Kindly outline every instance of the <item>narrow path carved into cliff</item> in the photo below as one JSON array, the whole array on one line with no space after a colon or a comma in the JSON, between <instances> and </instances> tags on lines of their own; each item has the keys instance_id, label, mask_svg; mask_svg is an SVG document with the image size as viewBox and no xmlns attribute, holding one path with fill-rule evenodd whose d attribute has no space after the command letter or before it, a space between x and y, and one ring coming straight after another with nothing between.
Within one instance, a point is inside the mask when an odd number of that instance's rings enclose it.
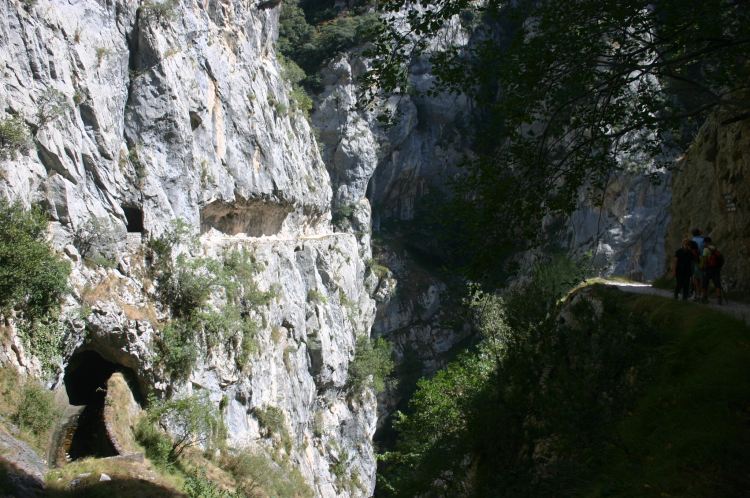
<instances>
[{"instance_id":1,"label":"narrow path carved into cliff","mask_svg":"<svg viewBox=\"0 0 750 498\"><path fill-rule=\"evenodd\" d=\"M739 319L750 325L750 305L734 301L730 301L725 304L718 305L715 296L709 304L688 301L691 305L708 307L714 310L727 314ZM622 291L631 293L655 295L668 298L673 299L673 292L667 290L655 288L648 284L632 282L623 282L611 280L605 280L600 283L610 286L615 287Z\"/></svg>"}]
</instances>

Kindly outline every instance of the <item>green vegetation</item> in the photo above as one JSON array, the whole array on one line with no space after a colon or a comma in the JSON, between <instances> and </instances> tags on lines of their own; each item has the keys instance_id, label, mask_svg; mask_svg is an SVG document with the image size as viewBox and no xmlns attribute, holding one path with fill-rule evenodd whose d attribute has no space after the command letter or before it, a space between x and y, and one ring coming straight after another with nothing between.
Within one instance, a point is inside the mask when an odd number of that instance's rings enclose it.
<instances>
[{"instance_id":1,"label":"green vegetation","mask_svg":"<svg viewBox=\"0 0 750 498\"><path fill-rule=\"evenodd\" d=\"M652 4L634 0L574 0L563 2L524 0L513 2L494 0L479 4L465 0L418 0L419 9L403 0L378 3L386 14L407 10L410 15L398 17L403 25L382 30L372 46L373 67L361 85L372 99L362 98L363 105L372 106L379 91L385 94L409 94L408 69L416 56L430 57L437 82L428 95L445 91L466 94L475 101L469 137L474 155L464 161L465 174L454 182L455 200L448 209L461 223L444 223L446 233L455 233L474 278L500 273L509 256L530 244L540 243L542 221L552 215L568 215L575 207L584 189L595 203L601 202L614 174L624 171L647 173L654 164L671 167L676 151L687 145L709 112L718 111L729 121L742 119L749 105L746 84L750 75L750 11L739 3L722 0L664 0ZM477 43L432 51L445 26L455 16L478 18Z\"/></svg>"},{"instance_id":2,"label":"green vegetation","mask_svg":"<svg viewBox=\"0 0 750 498\"><path fill-rule=\"evenodd\" d=\"M316 289L309 289L307 295L307 301L310 302L320 304L327 304L328 300L325 294L320 291Z\"/></svg>"},{"instance_id":3,"label":"green vegetation","mask_svg":"<svg viewBox=\"0 0 750 498\"><path fill-rule=\"evenodd\" d=\"M222 444L225 436L225 430L218 408L204 395L193 395L180 398L164 400L151 399L146 416L138 423L136 434L139 443L146 448L147 456L156 463L164 465L174 465L186 449L198 445L205 445L212 447ZM169 428L172 438L158 429L165 431Z\"/></svg>"},{"instance_id":4,"label":"green vegetation","mask_svg":"<svg viewBox=\"0 0 750 498\"><path fill-rule=\"evenodd\" d=\"M68 288L67 280L70 270L69 264L57 256L46 241L47 221L45 214L38 207L26 212L18 203L11 204L3 200L0 204L0 311L7 316L13 309L16 314L18 331L29 351L41 361L46 371L50 373L55 370L61 352L64 327L59 317L59 301Z\"/></svg>"},{"instance_id":5,"label":"green vegetation","mask_svg":"<svg viewBox=\"0 0 750 498\"><path fill-rule=\"evenodd\" d=\"M291 452L293 443L290 435L287 429L285 416L283 412L280 408L273 406L267 406L265 407L255 407L254 412L260 428L260 432L263 437L275 438L279 441L281 446L285 451L287 455Z\"/></svg>"},{"instance_id":6,"label":"green vegetation","mask_svg":"<svg viewBox=\"0 0 750 498\"><path fill-rule=\"evenodd\" d=\"M20 117L9 117L0 120L0 159L13 158L17 152L23 151L28 145L30 140L28 128Z\"/></svg>"},{"instance_id":7,"label":"green vegetation","mask_svg":"<svg viewBox=\"0 0 750 498\"><path fill-rule=\"evenodd\" d=\"M175 17L178 4L178 0L148 0L142 4L140 8L147 19L152 19L157 22L171 22Z\"/></svg>"},{"instance_id":8,"label":"green vegetation","mask_svg":"<svg viewBox=\"0 0 750 498\"><path fill-rule=\"evenodd\" d=\"M59 414L53 399L53 394L33 379L24 379L12 369L3 366L0 370L0 422L7 420L18 426L19 430L17 436L31 444L38 451L42 454L46 450L51 431Z\"/></svg>"},{"instance_id":9,"label":"green vegetation","mask_svg":"<svg viewBox=\"0 0 750 498\"><path fill-rule=\"evenodd\" d=\"M745 345L749 329L738 321L702 307L651 296L633 295L597 285L582 288L563 302L554 304L563 293L550 291L547 303L538 302L546 281L533 281L506 298L478 292L471 303L483 340L474 350L463 355L429 380L421 380L407 412L399 415L396 425L400 436L394 450L381 455L382 469L378 490L385 496L413 496L427 492L451 495L470 489L470 496L628 496L740 497L748 485L746 461L750 461L750 431L746 412L731 407L745 406L750 398L750 351ZM566 310L564 323L558 319L559 310ZM528 302L541 304L535 310Z\"/></svg>"},{"instance_id":10,"label":"green vegetation","mask_svg":"<svg viewBox=\"0 0 750 498\"><path fill-rule=\"evenodd\" d=\"M298 469L287 463L277 463L265 456L247 451L243 451L225 456L222 461L222 467L231 473L237 483L237 492L249 497L261 496L263 491L268 496L273 496L293 498L312 498L314 493L305 482Z\"/></svg>"},{"instance_id":11,"label":"green vegetation","mask_svg":"<svg viewBox=\"0 0 750 498\"><path fill-rule=\"evenodd\" d=\"M115 253L111 251L111 247L123 238L124 233L117 233L113 224L108 217L91 217L73 230L72 241L82 258L87 259L94 263L104 266L100 263L107 263L113 266L116 265L114 259Z\"/></svg>"},{"instance_id":12,"label":"green vegetation","mask_svg":"<svg viewBox=\"0 0 750 498\"><path fill-rule=\"evenodd\" d=\"M352 10L336 11L333 7L333 1L327 8L319 2L309 2L293 0L284 0L280 16L280 20L278 48L281 53L295 61L308 75L316 74L324 62L342 51L362 45L373 39L381 26L377 14L367 12L372 2L366 1L354 2Z\"/></svg>"},{"instance_id":13,"label":"green vegetation","mask_svg":"<svg viewBox=\"0 0 750 498\"><path fill-rule=\"evenodd\" d=\"M360 336L357 340L354 357L349 365L348 374L348 384L354 393L360 393L367 388L373 388L376 393L383 392L386 380L393 370L394 366L391 344L381 337L372 342L367 336Z\"/></svg>"},{"instance_id":14,"label":"green vegetation","mask_svg":"<svg viewBox=\"0 0 750 498\"><path fill-rule=\"evenodd\" d=\"M303 110L311 108L312 102L305 90L315 92L321 88L318 74L324 63L339 53L354 47L361 46L374 39L381 28L381 24L376 13L369 11L375 2L361 0L348 3L348 9L340 11L335 8L333 1L283 0L279 21L279 36L277 44L278 50L283 56L281 60L285 76L293 84L292 97L296 106Z\"/></svg>"},{"instance_id":15,"label":"green vegetation","mask_svg":"<svg viewBox=\"0 0 750 498\"><path fill-rule=\"evenodd\" d=\"M26 319L33 320L45 318L58 303L60 298L67 289L67 277L70 270L69 265L58 257L46 241L47 219L41 209L36 208L26 211L18 203L12 204L0 199L0 308L6 313L12 308L23 314Z\"/></svg>"},{"instance_id":16,"label":"green vegetation","mask_svg":"<svg viewBox=\"0 0 750 498\"><path fill-rule=\"evenodd\" d=\"M38 100L36 116L37 120L37 127L42 128L47 124L63 116L70 108L68 104L67 98L64 93L55 89L49 88L42 93Z\"/></svg>"},{"instance_id":17,"label":"green vegetation","mask_svg":"<svg viewBox=\"0 0 750 498\"><path fill-rule=\"evenodd\" d=\"M223 489L215 482L207 478L205 472L197 471L186 475L184 488L189 498L243 498L241 494L236 493L232 493Z\"/></svg>"},{"instance_id":18,"label":"green vegetation","mask_svg":"<svg viewBox=\"0 0 750 498\"><path fill-rule=\"evenodd\" d=\"M208 350L224 345L233 348L237 353L235 360L240 369L247 369L249 357L258 352L257 336L259 325L253 315L259 315L261 306L267 306L277 294L275 290L261 291L255 282L254 277L260 267L246 249L229 251L221 261L208 258L198 258L188 259L184 254L174 255L178 246L186 243L191 235L185 223L176 223L172 230L148 243L151 260L151 273L156 282L160 301L171 311L173 318L164 328L156 345L158 361L174 379L186 378L196 361L202 344ZM216 305L210 305L209 300L213 295L216 299Z\"/></svg>"}]
</instances>

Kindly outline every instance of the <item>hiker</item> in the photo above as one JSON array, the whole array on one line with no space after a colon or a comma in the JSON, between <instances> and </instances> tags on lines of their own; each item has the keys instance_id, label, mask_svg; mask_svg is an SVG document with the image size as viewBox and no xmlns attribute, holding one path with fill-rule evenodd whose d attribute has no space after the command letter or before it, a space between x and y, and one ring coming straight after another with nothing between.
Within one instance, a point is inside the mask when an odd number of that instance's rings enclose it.
<instances>
[{"instance_id":1,"label":"hiker","mask_svg":"<svg viewBox=\"0 0 750 498\"><path fill-rule=\"evenodd\" d=\"M690 241L690 248L694 255L694 259L691 285L693 294L693 301L697 301L701 300L703 293L703 283L704 275L701 262L704 245L704 238L700 229L694 228L692 231L692 238Z\"/></svg>"},{"instance_id":2,"label":"hiker","mask_svg":"<svg viewBox=\"0 0 750 498\"><path fill-rule=\"evenodd\" d=\"M682 245L675 253L673 270L676 281L676 286L674 292L674 297L676 300L682 291L682 299L687 301L689 293L695 259L695 254L691 249L691 244L692 240L686 238L682 241Z\"/></svg>"},{"instance_id":3,"label":"hiker","mask_svg":"<svg viewBox=\"0 0 750 498\"><path fill-rule=\"evenodd\" d=\"M705 237L703 253L701 258L703 273L703 302L708 302L709 285L713 282L718 299L718 304L723 304L722 288L721 281L721 269L724 263L724 257L713 243L711 237Z\"/></svg>"}]
</instances>

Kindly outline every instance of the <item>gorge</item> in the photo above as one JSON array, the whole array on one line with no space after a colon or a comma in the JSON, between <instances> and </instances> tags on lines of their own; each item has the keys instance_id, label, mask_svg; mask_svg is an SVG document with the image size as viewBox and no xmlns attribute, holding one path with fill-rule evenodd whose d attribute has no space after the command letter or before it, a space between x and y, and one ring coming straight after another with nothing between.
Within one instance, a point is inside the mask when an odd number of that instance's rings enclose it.
<instances>
[{"instance_id":1,"label":"gorge","mask_svg":"<svg viewBox=\"0 0 750 498\"><path fill-rule=\"evenodd\" d=\"M399 448L393 427L426 378L440 379L473 351L499 353L476 305L494 312L499 291L522 288L539 268L560 269L565 292L586 277L615 275L648 283L668 273L672 255L685 231L697 225L714 234L727 258L726 288L747 293L750 214L747 204L748 115L720 109L711 115L670 169L651 161L644 170L622 168L610 177L600 198L581 186L571 212L543 218L543 242L508 255L508 279L490 284L463 272L462 252L471 253L473 244L443 216L466 172L464 161L480 154L476 130L485 125L473 96L443 88L431 55L448 49L481 46L486 29L467 1L408 62L408 91L379 94L376 109L363 108L362 78L371 73L380 17L398 22L424 7L420 1L380 15L374 1L149 0L1 0L0 5L0 189L2 225L0 307L0 450L2 491L11 496L73 496L101 492L116 496L443 496L481 496L482 460L430 477L435 489L410 488L400 476L378 483L378 452L388 473L388 453ZM605 393L631 386L625 366L609 386L601 358L641 361L625 336L650 344L637 330L639 303L623 297L630 322L618 329L617 297L608 290L581 291L594 305L556 295L539 320L571 315L598 323L589 330L570 319L560 336L584 330L592 344L539 339L539 355L562 351L575 363L580 360ZM552 464L560 435L544 433L531 451L541 482ZM510 316L510 303L500 322L518 327L522 318ZM53 299L33 308L48 282ZM569 273L567 264L586 263L586 274ZM27 239L9 234L44 225ZM464 395L487 378L473 374ZM633 400L612 394L617 410ZM39 273L15 263L28 256ZM466 479L451 489L452 477L465 473ZM618 332L604 340L604 323Z\"/></svg>"}]
</instances>

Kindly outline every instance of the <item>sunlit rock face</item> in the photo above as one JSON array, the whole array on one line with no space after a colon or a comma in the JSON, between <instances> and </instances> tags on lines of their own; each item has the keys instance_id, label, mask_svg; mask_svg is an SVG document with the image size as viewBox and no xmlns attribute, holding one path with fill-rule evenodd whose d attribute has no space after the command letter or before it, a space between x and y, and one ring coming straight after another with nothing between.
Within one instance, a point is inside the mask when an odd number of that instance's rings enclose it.
<instances>
[{"instance_id":1,"label":"sunlit rock face","mask_svg":"<svg viewBox=\"0 0 750 498\"><path fill-rule=\"evenodd\" d=\"M359 195L355 216L362 228L359 236L334 230L331 221L332 184L306 117L290 103L274 51L279 6L266 2L168 2L39 0L30 6L12 0L0 3L0 60L4 83L0 91L0 119L15 116L25 121L32 137L29 147L0 161L0 194L27 204L42 204L52 220L52 242L72 263L71 294L64 307L71 317L66 356L83 349L93 349L108 361L133 370L143 388L180 395L204 390L222 408L231 446L278 450L278 438L262 436L255 409L273 406L282 409L292 446L281 450L319 496L369 496L374 488L375 463L371 440L377 420L373 393L353 394L347 385L348 371L357 336L369 334L375 311L369 291L378 286L364 264L369 257L369 204ZM249 250L257 264L254 279L260 291L273 291L274 299L253 312L258 325L257 350L240 366L236 344L201 352L195 368L180 382L172 382L156 364L154 347L169 313L156 300L145 242L162 234L178 219L185 221L191 239L179 250L188 257L223 258L230 250ZM86 263L72 236L93 219L103 220L108 233L95 243L114 263L113 269ZM0 351L1 359L31 373L40 373L39 362L26 353L15 335ZM336 183L337 188L365 193L355 176ZM72 316L84 303L90 313L84 318ZM344 482L330 470L334 466L351 478Z\"/></svg>"}]
</instances>

